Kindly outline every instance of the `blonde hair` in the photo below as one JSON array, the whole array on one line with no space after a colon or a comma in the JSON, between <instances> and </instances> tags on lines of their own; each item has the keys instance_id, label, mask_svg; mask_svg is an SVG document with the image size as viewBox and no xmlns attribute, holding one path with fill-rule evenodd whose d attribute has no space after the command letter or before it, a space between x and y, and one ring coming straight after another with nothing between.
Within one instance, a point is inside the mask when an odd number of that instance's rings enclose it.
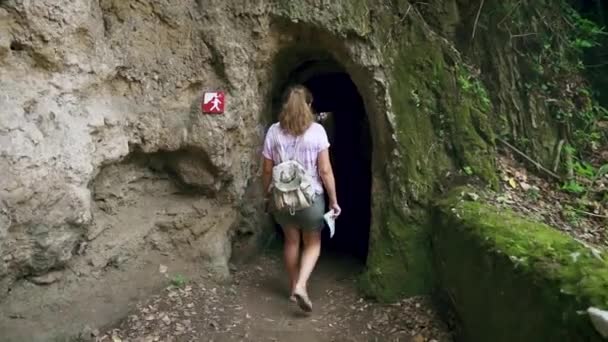
<instances>
[{"instance_id":1,"label":"blonde hair","mask_svg":"<svg viewBox=\"0 0 608 342\"><path fill-rule=\"evenodd\" d=\"M279 115L279 121L281 129L290 134L296 136L302 135L310 126L315 120L311 107L312 99L312 95L308 89L301 85L297 85L290 88L288 92L281 111Z\"/></svg>"}]
</instances>

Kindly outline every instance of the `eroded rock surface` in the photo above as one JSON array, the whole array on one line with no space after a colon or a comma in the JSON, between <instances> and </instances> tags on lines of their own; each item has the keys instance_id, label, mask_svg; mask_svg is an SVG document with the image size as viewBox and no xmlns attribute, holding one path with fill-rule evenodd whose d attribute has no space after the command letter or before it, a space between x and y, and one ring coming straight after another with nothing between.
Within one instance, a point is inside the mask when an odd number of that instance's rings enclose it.
<instances>
[{"instance_id":1,"label":"eroded rock surface","mask_svg":"<svg viewBox=\"0 0 608 342\"><path fill-rule=\"evenodd\" d=\"M221 209L208 212L226 214L220 226L195 229L194 238L214 229L224 231L215 243L221 245L229 244L227 231L236 218L235 209L248 181L255 169L252 162L261 131L256 129L261 98L255 89L243 87L257 78L251 54L245 52L253 46L244 41L245 35L224 33L221 40L214 33L219 27L234 28L223 23L214 23L215 11L190 0L172 4L166 1L127 3L120 1L80 1L58 5L51 1L31 2L13 1L3 2L0 12L0 22L3 29L0 65L1 112L0 129L2 177L0 184L3 206L0 234L2 257L0 261L0 279L2 296L15 278L40 274L68 263L82 242L88 242L89 248L97 245L96 240L111 236L113 240L139 245L158 230L152 207L167 210L166 202L178 202L168 192L173 183L202 196L182 198L182 206L190 209L170 214L178 221L194 212L199 219L206 216L193 208L198 205ZM229 89L230 98L225 115L209 117L199 115L198 102L203 89ZM142 158L149 156L162 161L135 165L128 162L137 153ZM139 207L146 210L145 218L135 218L132 212L121 217L121 212ZM210 246L226 262L229 248ZM153 175L150 170L159 167Z\"/></svg>"}]
</instances>

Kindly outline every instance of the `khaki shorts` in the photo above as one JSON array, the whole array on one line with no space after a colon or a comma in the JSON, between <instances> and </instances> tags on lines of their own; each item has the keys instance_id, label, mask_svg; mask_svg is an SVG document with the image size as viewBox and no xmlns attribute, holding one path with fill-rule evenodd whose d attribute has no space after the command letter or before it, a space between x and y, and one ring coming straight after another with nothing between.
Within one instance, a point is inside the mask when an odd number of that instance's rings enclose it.
<instances>
[{"instance_id":1,"label":"khaki shorts","mask_svg":"<svg viewBox=\"0 0 608 342\"><path fill-rule=\"evenodd\" d=\"M313 230L321 230L324 226L323 216L325 209L325 200L323 195L319 193L313 201L312 207L297 211L292 215L287 211L274 211L273 215L278 224L283 227L288 226L294 226L300 229Z\"/></svg>"}]
</instances>

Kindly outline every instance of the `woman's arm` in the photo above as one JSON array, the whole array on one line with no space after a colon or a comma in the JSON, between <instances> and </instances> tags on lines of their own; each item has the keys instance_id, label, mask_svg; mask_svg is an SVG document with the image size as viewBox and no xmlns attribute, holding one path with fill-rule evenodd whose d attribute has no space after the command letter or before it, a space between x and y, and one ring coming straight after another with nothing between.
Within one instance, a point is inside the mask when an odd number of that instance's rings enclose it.
<instances>
[{"instance_id":1,"label":"woman's arm","mask_svg":"<svg viewBox=\"0 0 608 342\"><path fill-rule=\"evenodd\" d=\"M335 216L339 216L341 209L338 204L337 199L335 184L335 180L329 156L329 152L328 149L325 149L319 153L318 161L319 173L321 177L327 192L329 199L329 207L334 210Z\"/></svg>"}]
</instances>

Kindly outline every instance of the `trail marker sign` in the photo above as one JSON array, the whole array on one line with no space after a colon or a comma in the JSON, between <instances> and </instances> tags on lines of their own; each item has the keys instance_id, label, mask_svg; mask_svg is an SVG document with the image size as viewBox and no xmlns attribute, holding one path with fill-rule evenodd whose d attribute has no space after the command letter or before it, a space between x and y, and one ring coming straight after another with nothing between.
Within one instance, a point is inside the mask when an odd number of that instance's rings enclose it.
<instances>
[{"instance_id":1,"label":"trail marker sign","mask_svg":"<svg viewBox=\"0 0 608 342\"><path fill-rule=\"evenodd\" d=\"M225 96L223 91L215 91L211 92L206 92L203 94L203 98L201 106L202 112L206 114L221 114L224 112L225 104Z\"/></svg>"}]
</instances>

